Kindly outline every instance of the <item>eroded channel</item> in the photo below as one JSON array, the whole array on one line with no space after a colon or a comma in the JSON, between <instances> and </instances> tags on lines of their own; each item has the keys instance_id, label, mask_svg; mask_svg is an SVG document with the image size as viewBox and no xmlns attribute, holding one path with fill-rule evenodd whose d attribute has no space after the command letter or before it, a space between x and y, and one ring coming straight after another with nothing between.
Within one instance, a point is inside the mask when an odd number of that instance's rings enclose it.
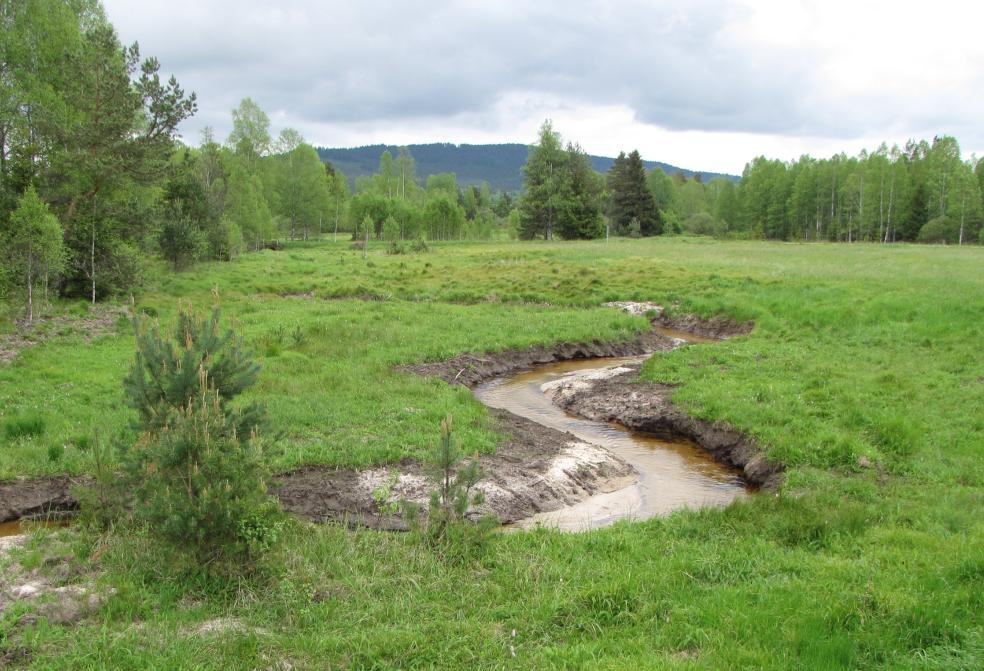
<instances>
[{"instance_id":1,"label":"eroded channel","mask_svg":"<svg viewBox=\"0 0 984 671\"><path fill-rule=\"evenodd\" d=\"M583 441L604 447L633 466L640 476L634 484L616 491L592 496L576 504L553 511L540 513L515 523L515 527L528 528L540 525L571 531L585 530L609 525L621 519L644 519L684 508L726 505L749 494L749 488L738 472L716 462L701 448L687 441L665 441L612 424L584 419L570 414L555 405L544 390L552 383L573 375L606 376L609 370L641 363L647 356L573 360L541 365L531 370L495 379L475 387L475 397L490 407L501 408L545 426L570 433Z\"/></svg>"}]
</instances>

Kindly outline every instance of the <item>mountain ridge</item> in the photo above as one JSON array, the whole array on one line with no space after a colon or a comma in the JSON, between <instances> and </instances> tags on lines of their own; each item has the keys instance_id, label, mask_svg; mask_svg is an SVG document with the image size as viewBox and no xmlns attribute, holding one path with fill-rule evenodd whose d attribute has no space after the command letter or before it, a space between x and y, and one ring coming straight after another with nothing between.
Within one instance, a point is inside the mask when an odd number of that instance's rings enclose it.
<instances>
[{"instance_id":1,"label":"mountain ridge","mask_svg":"<svg viewBox=\"0 0 984 671\"><path fill-rule=\"evenodd\" d=\"M522 168L528 156L529 146L518 143L484 144L429 143L405 145L415 160L417 176L422 179L431 174L454 172L460 185L478 184L485 180L493 190L517 192L522 188ZM371 175L377 171L381 154L388 149L396 157L399 145L372 144L358 147L340 148L316 147L319 157L341 170L353 183L356 177ZM740 178L734 175L686 169L662 162L643 160L647 170L658 167L671 176L679 172L688 178L700 173L704 182L719 177L736 181ZM607 172L615 159L611 157L589 155L593 168L600 172Z\"/></svg>"}]
</instances>

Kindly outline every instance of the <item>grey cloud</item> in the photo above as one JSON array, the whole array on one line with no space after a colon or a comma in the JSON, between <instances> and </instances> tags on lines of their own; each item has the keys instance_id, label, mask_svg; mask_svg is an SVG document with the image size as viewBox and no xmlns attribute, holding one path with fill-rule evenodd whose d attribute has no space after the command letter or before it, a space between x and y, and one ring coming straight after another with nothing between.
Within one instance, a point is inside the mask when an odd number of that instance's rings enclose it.
<instances>
[{"instance_id":1,"label":"grey cloud","mask_svg":"<svg viewBox=\"0 0 984 671\"><path fill-rule=\"evenodd\" d=\"M819 94L816 54L805 48L750 45L736 38L732 28L746 17L745 10L730 1L656 2L465 2L424 4L372 2L295 2L278 5L243 2L171 2L166 5L107 0L108 13L126 40L139 39L147 53L159 57L165 70L174 72L185 87L198 91L201 111L194 125L228 126L228 111L244 96L254 97L267 111L282 110L302 122L328 124L488 115L497 101L514 91L530 91L587 104L624 104L642 121L675 130L703 130L841 137L858 136L897 123L900 111L875 98L854 106Z\"/></svg>"}]
</instances>

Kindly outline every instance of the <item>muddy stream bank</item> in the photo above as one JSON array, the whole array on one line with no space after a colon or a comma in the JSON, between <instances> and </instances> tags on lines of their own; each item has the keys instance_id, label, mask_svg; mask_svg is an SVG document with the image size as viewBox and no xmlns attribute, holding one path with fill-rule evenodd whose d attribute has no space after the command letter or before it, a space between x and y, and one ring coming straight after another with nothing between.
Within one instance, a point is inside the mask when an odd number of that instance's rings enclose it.
<instances>
[{"instance_id":1,"label":"muddy stream bank","mask_svg":"<svg viewBox=\"0 0 984 671\"><path fill-rule=\"evenodd\" d=\"M603 525L624 517L643 518L685 506L722 505L748 494L748 485L772 487L779 481L781 466L769 463L754 442L729 427L692 418L671 406L668 387L637 381L637 368L646 355L668 351L689 342L713 341L750 331L751 324L681 317L654 319L653 330L621 343L594 342L531 347L492 354L463 354L446 361L402 367L403 372L434 377L473 389L479 400L489 406L497 429L504 437L495 454L480 457L486 502L475 514L493 513L505 524L528 526L539 523L571 530ZM280 474L271 481L271 491L287 511L316 522L337 521L383 529L404 529L405 524L389 505L403 499L425 502L431 487L422 464L405 459L395 464L361 471L314 466ZM0 483L0 523L77 509L71 487L86 484L86 478L56 477Z\"/></svg>"},{"instance_id":2,"label":"muddy stream bank","mask_svg":"<svg viewBox=\"0 0 984 671\"><path fill-rule=\"evenodd\" d=\"M539 513L514 523L516 527L529 528L540 524L569 531L583 530L609 525L621 519L644 519L685 507L694 508L712 505L725 505L748 494L750 488L739 471L716 462L710 454L688 440L659 438L632 430L612 421L587 419L566 411L554 401L555 396L572 387L589 387L597 381L635 372L647 356L575 360L538 366L533 370L493 380L475 387L475 396L489 407L504 409L542 425L568 432L586 443L603 448L632 467L635 475L630 484L617 490L593 495L573 505Z\"/></svg>"}]
</instances>

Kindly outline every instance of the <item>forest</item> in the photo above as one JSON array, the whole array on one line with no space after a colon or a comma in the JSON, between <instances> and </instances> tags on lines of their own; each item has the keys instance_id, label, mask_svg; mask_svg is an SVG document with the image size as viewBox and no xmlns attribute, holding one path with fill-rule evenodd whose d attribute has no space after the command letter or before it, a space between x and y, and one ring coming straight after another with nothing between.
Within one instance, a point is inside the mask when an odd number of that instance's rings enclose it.
<instances>
[{"instance_id":1,"label":"forest","mask_svg":"<svg viewBox=\"0 0 984 671\"><path fill-rule=\"evenodd\" d=\"M523 187L522 167L528 158L529 144L466 144L433 143L429 144L412 144L402 147L395 145L372 145L350 148L336 148L316 147L321 159L348 175L354 186L354 178L370 175L377 171L380 156L386 151L395 156L401 149L410 152L416 160L418 173L424 175L453 172L461 185L477 185L487 182L493 192L500 191L518 193ZM680 173L688 179L696 175L693 171L657 161L645 161L647 171L658 167L668 174ZM606 173L615 161L612 157L588 155L595 171ZM702 176L705 182L716 177L738 180L738 176L704 172Z\"/></svg>"}]
</instances>

